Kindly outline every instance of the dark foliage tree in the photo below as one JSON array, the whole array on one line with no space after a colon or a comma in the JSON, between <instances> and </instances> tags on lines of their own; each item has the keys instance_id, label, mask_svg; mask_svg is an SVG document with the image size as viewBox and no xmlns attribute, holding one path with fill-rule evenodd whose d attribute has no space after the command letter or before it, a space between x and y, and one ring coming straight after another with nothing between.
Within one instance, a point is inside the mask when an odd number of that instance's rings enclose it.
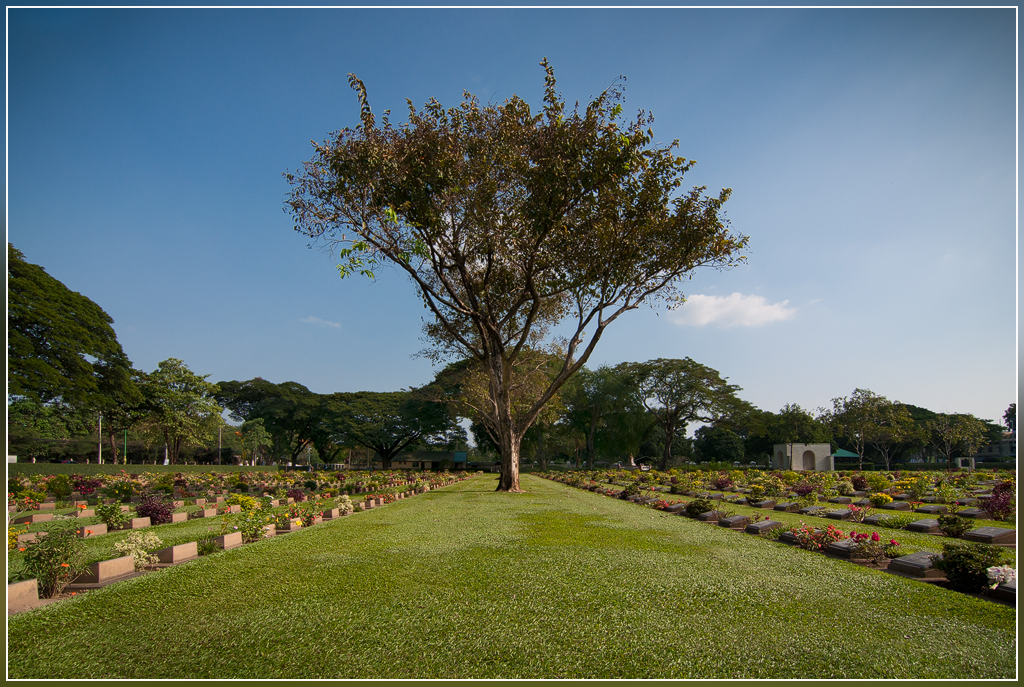
<instances>
[{"instance_id":1,"label":"dark foliage tree","mask_svg":"<svg viewBox=\"0 0 1024 687\"><path fill-rule=\"evenodd\" d=\"M262 418L266 429L274 439L273 451L274 455L293 463L317 441L326 437L324 426L326 410L323 396L296 382L273 383L258 377L251 380L219 382L216 397L219 403L229 409L231 419L241 422Z\"/></svg>"},{"instance_id":2,"label":"dark foliage tree","mask_svg":"<svg viewBox=\"0 0 1024 687\"><path fill-rule=\"evenodd\" d=\"M731 430L725 427L718 427L711 425L705 425L695 432L694 451L701 460L708 461L736 462L744 460L744 446L742 438Z\"/></svg>"},{"instance_id":3,"label":"dark foliage tree","mask_svg":"<svg viewBox=\"0 0 1024 687\"><path fill-rule=\"evenodd\" d=\"M330 413L329 428L341 444L364 446L376 452L381 459L383 469L389 469L393 458L402 451L418 446L431 447L446 447L466 435L446 407L421 390L393 392L364 392L332 394L329 398Z\"/></svg>"},{"instance_id":4,"label":"dark foliage tree","mask_svg":"<svg viewBox=\"0 0 1024 687\"><path fill-rule=\"evenodd\" d=\"M98 392L100 371L131 368L112 328L113 319L90 299L69 289L39 266L26 262L22 253L8 243L8 396L31 398L44 403L60 400L71 406L89 402Z\"/></svg>"}]
</instances>

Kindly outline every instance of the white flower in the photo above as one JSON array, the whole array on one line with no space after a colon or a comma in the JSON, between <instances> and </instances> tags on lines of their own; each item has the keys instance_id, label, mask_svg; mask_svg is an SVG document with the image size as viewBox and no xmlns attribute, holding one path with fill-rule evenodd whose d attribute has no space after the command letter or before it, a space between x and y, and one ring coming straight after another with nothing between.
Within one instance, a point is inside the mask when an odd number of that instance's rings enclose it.
<instances>
[{"instance_id":1,"label":"white flower","mask_svg":"<svg viewBox=\"0 0 1024 687\"><path fill-rule=\"evenodd\" d=\"M1001 584L1007 582L1012 581L1016 579L1016 570L1008 566L995 566L987 569L987 573L990 584L990 588L994 589Z\"/></svg>"}]
</instances>

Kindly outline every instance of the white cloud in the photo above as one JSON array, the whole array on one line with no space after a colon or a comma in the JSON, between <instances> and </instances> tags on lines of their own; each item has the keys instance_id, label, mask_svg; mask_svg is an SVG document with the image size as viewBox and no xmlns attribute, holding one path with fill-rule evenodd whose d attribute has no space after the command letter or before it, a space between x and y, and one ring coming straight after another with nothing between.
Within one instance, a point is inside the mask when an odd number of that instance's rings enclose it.
<instances>
[{"instance_id":1,"label":"white cloud","mask_svg":"<svg viewBox=\"0 0 1024 687\"><path fill-rule=\"evenodd\" d=\"M310 317L301 318L300 321L306 323L325 326L337 329L341 327L340 323L328 321L317 317L309 316Z\"/></svg>"},{"instance_id":2,"label":"white cloud","mask_svg":"<svg viewBox=\"0 0 1024 687\"><path fill-rule=\"evenodd\" d=\"M696 294L688 297L686 303L670 315L670 319L680 325L701 326L713 323L725 328L739 326L755 327L774 322L792 319L796 313L796 308L787 308L788 300L777 303L768 303L764 297L755 295L743 295L737 291L727 296L719 296Z\"/></svg>"}]
</instances>

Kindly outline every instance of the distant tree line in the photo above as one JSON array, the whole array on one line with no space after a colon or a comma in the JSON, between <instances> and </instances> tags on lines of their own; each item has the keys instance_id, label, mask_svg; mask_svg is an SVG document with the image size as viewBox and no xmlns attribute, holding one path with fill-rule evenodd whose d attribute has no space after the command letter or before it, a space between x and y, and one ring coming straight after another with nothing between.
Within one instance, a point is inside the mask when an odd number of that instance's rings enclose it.
<instances>
[{"instance_id":1,"label":"distant tree line","mask_svg":"<svg viewBox=\"0 0 1024 687\"><path fill-rule=\"evenodd\" d=\"M343 463L374 458L387 467L403 450L467 450L470 441L463 425L467 419L475 441L474 458L500 461L499 440L493 429L489 373L477 359L449 363L428 386L392 392L316 393L296 382L274 383L261 378L212 383L172 357L149 373L134 368L115 337L110 316L91 300L68 289L8 243L8 452L24 459L89 461L102 451L104 462L219 463L240 455L246 463ZM690 359L659 359L590 369L582 365L536 413L535 398L564 368L560 356L525 348L508 372L511 420L536 415L522 440L522 457L544 469L553 461L586 468L618 462L646 462L663 469L688 462L766 462L777 443L825 443L857 454L857 465L889 468L897 462L919 459L948 463L1001 439L1003 427L967 414L945 414L891 400L863 388L832 402L832 407L812 412L790 403L776 412L761 410L739 397L740 390L715 370ZM1015 428L1014 403L1003 416L1007 427Z\"/></svg>"}]
</instances>

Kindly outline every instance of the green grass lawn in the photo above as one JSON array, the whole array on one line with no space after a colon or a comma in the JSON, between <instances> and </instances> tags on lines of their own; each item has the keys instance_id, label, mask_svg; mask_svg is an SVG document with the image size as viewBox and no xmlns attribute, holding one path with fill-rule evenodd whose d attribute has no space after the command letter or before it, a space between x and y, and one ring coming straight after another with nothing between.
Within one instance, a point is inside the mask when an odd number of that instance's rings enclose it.
<instances>
[{"instance_id":1,"label":"green grass lawn","mask_svg":"<svg viewBox=\"0 0 1024 687\"><path fill-rule=\"evenodd\" d=\"M1015 678L1015 609L727 530L524 475L525 494L495 493L495 475L482 475L446 488L298 532L223 552L8 618L9 678L793 678Z\"/></svg>"}]
</instances>

